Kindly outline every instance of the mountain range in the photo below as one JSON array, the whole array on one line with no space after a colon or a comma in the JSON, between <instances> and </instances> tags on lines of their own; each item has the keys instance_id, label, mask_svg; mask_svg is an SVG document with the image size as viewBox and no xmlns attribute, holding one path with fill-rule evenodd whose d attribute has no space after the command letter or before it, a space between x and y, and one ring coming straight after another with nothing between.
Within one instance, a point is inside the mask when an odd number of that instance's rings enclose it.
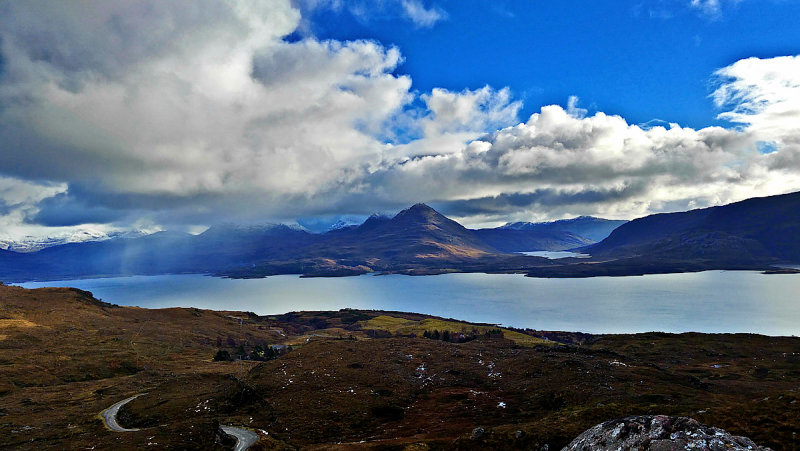
<instances>
[{"instance_id":1,"label":"mountain range","mask_svg":"<svg viewBox=\"0 0 800 451\"><path fill-rule=\"evenodd\" d=\"M775 272L774 265L797 265L800 261L800 192L750 199L726 205L675 213L656 214L630 221L618 227L606 239L580 250L593 255L589 261L576 263L558 268L535 268L528 275L551 277L569 277L681 272L714 269L764 269Z\"/></svg>"},{"instance_id":2,"label":"mountain range","mask_svg":"<svg viewBox=\"0 0 800 451\"><path fill-rule=\"evenodd\" d=\"M424 204L417 204L392 216L372 215L359 225L345 225L321 234L310 233L302 228L283 225L248 225L225 224L214 226L199 235L165 231L145 236L56 245L26 254L0 250L0 280L13 281L142 274L189 273L207 273L238 277L253 277L290 273L319 276L350 275L376 271L420 274L476 270L519 271L529 265L529 259L513 252L543 250L561 250L594 243L569 231L498 229L469 230Z\"/></svg>"},{"instance_id":3,"label":"mountain range","mask_svg":"<svg viewBox=\"0 0 800 451\"><path fill-rule=\"evenodd\" d=\"M65 244L49 247L36 252L22 253L0 250L0 280L15 281L142 274L203 273L231 277L260 277L278 274L299 274L307 276L344 276L371 272L417 274L437 274L451 272L515 272L541 277L576 277L694 271L709 269L771 269L774 264L800 262L800 192L785 195L751 199L728 205L684 212L653 215L623 223L588 217L545 223L513 223L494 229L469 230L424 204L414 205L392 217L373 215L359 225L337 228L322 234L311 233L301 228L282 225L246 226L229 224L215 226L198 235L176 232L159 232L147 236ZM592 256L587 259L568 258L552 260L518 254L523 251L577 249ZM586 236L603 239L598 242Z\"/></svg>"},{"instance_id":4,"label":"mountain range","mask_svg":"<svg viewBox=\"0 0 800 451\"><path fill-rule=\"evenodd\" d=\"M80 230L61 233L42 237L32 236L28 236L17 239L5 238L0 238L0 249L8 250L16 252L34 252L46 248L65 244L95 241L101 241L118 238L131 238L140 237L148 234L147 232L139 230L107 232L93 229L80 229Z\"/></svg>"},{"instance_id":5,"label":"mountain range","mask_svg":"<svg viewBox=\"0 0 800 451\"><path fill-rule=\"evenodd\" d=\"M587 216L580 216L572 219L563 219L550 222L541 222L537 223L529 222L515 222L504 225L499 229L506 229L528 231L534 231L555 233L560 232L567 232L595 242L599 242L610 235L612 231L629 221L623 220L612 220Z\"/></svg>"}]
</instances>

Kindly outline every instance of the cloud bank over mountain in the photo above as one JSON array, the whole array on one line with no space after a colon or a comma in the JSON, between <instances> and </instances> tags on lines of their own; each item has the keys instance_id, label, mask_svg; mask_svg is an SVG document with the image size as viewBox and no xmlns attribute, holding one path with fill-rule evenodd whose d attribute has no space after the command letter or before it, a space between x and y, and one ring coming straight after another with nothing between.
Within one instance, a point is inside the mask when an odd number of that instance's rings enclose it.
<instances>
[{"instance_id":1,"label":"cloud bank over mountain","mask_svg":"<svg viewBox=\"0 0 800 451\"><path fill-rule=\"evenodd\" d=\"M203 1L123 1L93 4L75 3L4 2L0 9L0 223L8 228L69 227L87 223L114 225L195 225L227 220L286 220L317 215L358 214L395 209L417 202L431 202L468 223L557 218L564 215L593 214L625 218L660 211L704 206L800 189L800 57L744 58L710 75L717 84L711 100L723 110L721 117L739 127L692 129L672 124L644 129L618 116L586 112L571 98L567 108L549 104L520 124L520 103L507 88L414 91L412 78L398 71L404 59L400 49L369 40L287 39L303 25L302 11L287 0L263 3ZM428 27L447 17L444 10L414 0L399 3L418 27Z\"/></svg>"}]
</instances>

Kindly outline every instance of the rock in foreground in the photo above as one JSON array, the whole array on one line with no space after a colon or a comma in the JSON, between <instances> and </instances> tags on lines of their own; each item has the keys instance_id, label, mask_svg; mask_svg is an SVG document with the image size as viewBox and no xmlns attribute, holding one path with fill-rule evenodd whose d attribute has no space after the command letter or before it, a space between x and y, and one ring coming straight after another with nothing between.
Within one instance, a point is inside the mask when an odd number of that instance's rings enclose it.
<instances>
[{"instance_id":1,"label":"rock in foreground","mask_svg":"<svg viewBox=\"0 0 800 451\"><path fill-rule=\"evenodd\" d=\"M633 416L609 421L594 426L580 435L561 451L636 449L643 451L663 451L696 449L714 451L753 450L766 451L771 449L758 446L746 437L735 436L721 429L703 425L691 418L662 416Z\"/></svg>"}]
</instances>

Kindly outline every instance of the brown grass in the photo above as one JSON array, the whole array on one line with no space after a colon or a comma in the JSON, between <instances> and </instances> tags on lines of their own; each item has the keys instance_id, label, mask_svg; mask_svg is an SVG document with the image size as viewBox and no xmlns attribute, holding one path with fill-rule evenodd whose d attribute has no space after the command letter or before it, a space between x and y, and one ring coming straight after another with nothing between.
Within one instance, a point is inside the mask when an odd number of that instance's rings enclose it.
<instances>
[{"instance_id":1,"label":"brown grass","mask_svg":"<svg viewBox=\"0 0 800 451\"><path fill-rule=\"evenodd\" d=\"M428 330L484 330L492 327L408 313L368 311L302 312L261 318L244 312L220 312L192 309L151 310L107 305L78 290L0 287L0 315L3 319L0 361L0 447L11 449L140 449L148 446L181 449L226 449L215 440L216 424L237 424L265 431L257 449L297 448L329 449L342 442L344 448L413 449L529 449L546 445L556 450L591 425L610 419L635 414L687 415L777 449L793 449L800 426L800 339L749 335L653 334L603 336L552 335L570 345L538 345L542 340L520 331L504 330L504 337L489 334L461 344L404 336ZM234 352L240 345L248 350L257 345L295 343L298 350L264 363L250 361L212 362L219 337L223 349ZM105 430L96 415L113 403L142 392L148 392L122 409L120 419L125 426L144 428L138 432L120 434ZM479 425L488 432L478 440L471 439L470 431ZM384 330L391 338L374 338L374 330Z\"/></svg>"}]
</instances>

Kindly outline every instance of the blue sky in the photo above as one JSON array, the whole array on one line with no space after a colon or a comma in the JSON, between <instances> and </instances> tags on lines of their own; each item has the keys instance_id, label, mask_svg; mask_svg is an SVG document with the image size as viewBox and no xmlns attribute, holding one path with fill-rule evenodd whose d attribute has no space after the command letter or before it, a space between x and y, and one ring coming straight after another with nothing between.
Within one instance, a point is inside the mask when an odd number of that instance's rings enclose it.
<instances>
[{"instance_id":1,"label":"blue sky","mask_svg":"<svg viewBox=\"0 0 800 451\"><path fill-rule=\"evenodd\" d=\"M691 209L800 190L800 0L523 1L429 0L173 0L121 0L105 2L6 0L0 8L0 239L91 231L179 229L197 231L217 222L291 222L302 218L317 223L398 210L423 201L469 226L491 226L513 221L539 221L589 215L627 220L653 213Z\"/></svg>"},{"instance_id":2,"label":"blue sky","mask_svg":"<svg viewBox=\"0 0 800 451\"><path fill-rule=\"evenodd\" d=\"M543 105L554 104L566 105L568 96L579 96L581 107L624 116L633 124L659 119L697 128L726 123L716 120L718 111L708 97L713 91L711 76L714 71L745 57L770 57L796 54L800 48L800 2L763 0L723 1L717 12L691 6L689 0L634 1L626 0L612 1L457 0L425 2L427 8L440 8L446 17L429 27L416 26L389 8L373 14L353 14L346 2L338 7L319 7L310 11L310 32L318 38L339 40L374 39L388 46L398 46L405 59L396 72L412 75L414 89L425 93L438 86L453 90L476 89L487 84L497 88L508 86L515 97L525 102L519 117L524 120Z\"/></svg>"}]
</instances>

